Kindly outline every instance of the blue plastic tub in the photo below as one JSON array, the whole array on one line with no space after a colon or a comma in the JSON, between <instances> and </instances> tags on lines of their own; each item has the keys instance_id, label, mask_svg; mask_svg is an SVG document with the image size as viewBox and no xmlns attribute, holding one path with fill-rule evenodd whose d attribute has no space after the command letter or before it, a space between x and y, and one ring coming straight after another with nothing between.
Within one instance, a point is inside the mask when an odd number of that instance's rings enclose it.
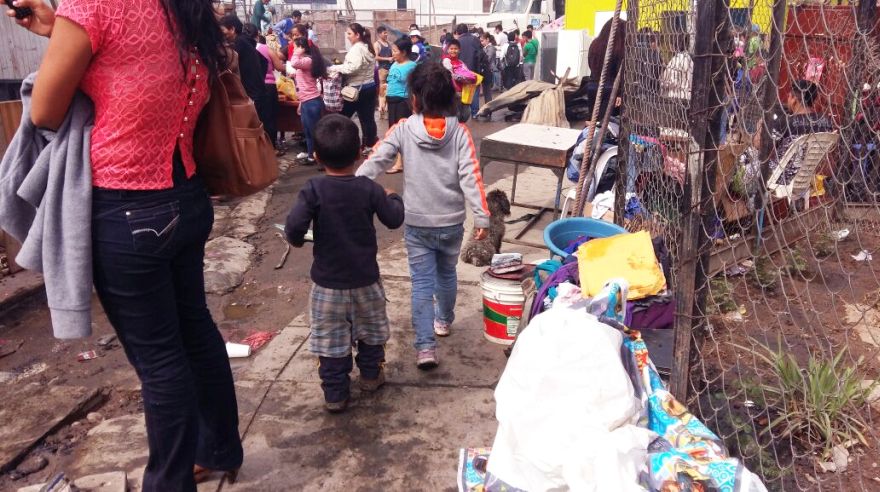
<instances>
[{"instance_id":1,"label":"blue plastic tub","mask_svg":"<svg viewBox=\"0 0 880 492\"><path fill-rule=\"evenodd\" d=\"M570 243L582 236L590 238L604 238L627 232L626 230L615 224L591 218L574 217L561 219L551 223L544 229L544 241L551 251L552 255L563 257L567 256L564 250Z\"/></svg>"}]
</instances>

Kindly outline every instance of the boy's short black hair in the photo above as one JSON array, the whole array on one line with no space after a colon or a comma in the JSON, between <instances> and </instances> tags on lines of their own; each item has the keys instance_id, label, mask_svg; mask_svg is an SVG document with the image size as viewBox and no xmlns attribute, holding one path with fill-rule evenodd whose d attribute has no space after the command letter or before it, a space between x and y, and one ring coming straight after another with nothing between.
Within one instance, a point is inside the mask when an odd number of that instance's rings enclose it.
<instances>
[{"instance_id":1,"label":"boy's short black hair","mask_svg":"<svg viewBox=\"0 0 880 492\"><path fill-rule=\"evenodd\" d=\"M343 169L352 165L358 158L361 143L358 128L351 119L339 114L331 114L321 118L314 129L314 151L321 164L332 169Z\"/></svg>"},{"instance_id":2,"label":"boy's short black hair","mask_svg":"<svg viewBox=\"0 0 880 492\"><path fill-rule=\"evenodd\" d=\"M466 24L461 23L456 26L455 30L455 34L462 35L468 33L468 28Z\"/></svg>"},{"instance_id":3,"label":"boy's short black hair","mask_svg":"<svg viewBox=\"0 0 880 492\"><path fill-rule=\"evenodd\" d=\"M447 41L447 48L450 46L456 46L460 48L461 48L461 45L459 41L455 39L452 39Z\"/></svg>"},{"instance_id":4,"label":"boy's short black hair","mask_svg":"<svg viewBox=\"0 0 880 492\"><path fill-rule=\"evenodd\" d=\"M807 108L812 108L818 96L818 86L813 82L801 79L798 79L791 83L791 93L797 99Z\"/></svg>"},{"instance_id":5,"label":"boy's short black hair","mask_svg":"<svg viewBox=\"0 0 880 492\"><path fill-rule=\"evenodd\" d=\"M220 19L220 25L225 28L229 29L233 29L236 34L238 35L242 34L243 28L243 24L237 16L233 14L228 14Z\"/></svg>"},{"instance_id":6,"label":"boy's short black hair","mask_svg":"<svg viewBox=\"0 0 880 492\"><path fill-rule=\"evenodd\" d=\"M417 65L409 77L408 84L410 92L415 100L416 112L430 116L438 117L451 115L454 110L455 91L450 72L438 63L425 63Z\"/></svg>"},{"instance_id":7,"label":"boy's short black hair","mask_svg":"<svg viewBox=\"0 0 880 492\"><path fill-rule=\"evenodd\" d=\"M291 17L294 18L301 18L302 16L302 12L298 10L294 10L291 14Z\"/></svg>"},{"instance_id":8,"label":"boy's short black hair","mask_svg":"<svg viewBox=\"0 0 880 492\"><path fill-rule=\"evenodd\" d=\"M384 26L380 26L376 28L377 35L387 31L388 29Z\"/></svg>"},{"instance_id":9,"label":"boy's short black hair","mask_svg":"<svg viewBox=\"0 0 880 492\"><path fill-rule=\"evenodd\" d=\"M525 38L528 39L532 39L533 37L532 31L528 30L521 35Z\"/></svg>"}]
</instances>

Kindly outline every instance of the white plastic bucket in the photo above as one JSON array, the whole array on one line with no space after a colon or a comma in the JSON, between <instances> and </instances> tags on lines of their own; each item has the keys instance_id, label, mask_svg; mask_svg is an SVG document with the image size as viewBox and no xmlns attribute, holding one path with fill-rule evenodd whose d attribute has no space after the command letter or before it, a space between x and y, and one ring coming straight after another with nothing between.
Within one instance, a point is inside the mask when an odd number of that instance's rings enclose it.
<instances>
[{"instance_id":1,"label":"white plastic bucket","mask_svg":"<svg viewBox=\"0 0 880 492\"><path fill-rule=\"evenodd\" d=\"M512 344L516 336L522 316L525 298L520 281L495 278L486 272L481 275L481 285L483 297L484 333L486 339L495 343L506 345Z\"/></svg>"}]
</instances>

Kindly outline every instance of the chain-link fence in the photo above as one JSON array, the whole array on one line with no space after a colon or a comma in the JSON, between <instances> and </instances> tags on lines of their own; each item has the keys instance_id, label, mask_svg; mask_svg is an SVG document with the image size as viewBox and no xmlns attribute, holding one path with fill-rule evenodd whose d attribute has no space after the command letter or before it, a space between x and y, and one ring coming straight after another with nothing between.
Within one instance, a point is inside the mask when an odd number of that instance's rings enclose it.
<instances>
[{"instance_id":1,"label":"chain-link fence","mask_svg":"<svg viewBox=\"0 0 880 492\"><path fill-rule=\"evenodd\" d=\"M676 301L674 360L669 382L675 394L723 438L731 452L762 477L770 490L880 490L880 450L872 398L880 369L880 279L874 254L880 244L880 42L875 3L788 2L773 0L627 0L623 59L620 150L615 217L630 230L647 230L665 241L669 254L669 284Z\"/></svg>"}]
</instances>

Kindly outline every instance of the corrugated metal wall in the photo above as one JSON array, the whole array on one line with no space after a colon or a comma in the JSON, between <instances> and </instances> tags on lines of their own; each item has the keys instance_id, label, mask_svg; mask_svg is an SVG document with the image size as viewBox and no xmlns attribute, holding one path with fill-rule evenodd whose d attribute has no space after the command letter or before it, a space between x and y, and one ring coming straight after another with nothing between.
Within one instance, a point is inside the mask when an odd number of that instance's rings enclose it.
<instances>
[{"instance_id":1,"label":"corrugated metal wall","mask_svg":"<svg viewBox=\"0 0 880 492\"><path fill-rule=\"evenodd\" d=\"M3 48L3 54L0 58L0 80L18 80L23 79L30 73L37 70L46 46L48 39L31 33L20 27L4 16L0 20L0 44Z\"/></svg>"}]
</instances>

